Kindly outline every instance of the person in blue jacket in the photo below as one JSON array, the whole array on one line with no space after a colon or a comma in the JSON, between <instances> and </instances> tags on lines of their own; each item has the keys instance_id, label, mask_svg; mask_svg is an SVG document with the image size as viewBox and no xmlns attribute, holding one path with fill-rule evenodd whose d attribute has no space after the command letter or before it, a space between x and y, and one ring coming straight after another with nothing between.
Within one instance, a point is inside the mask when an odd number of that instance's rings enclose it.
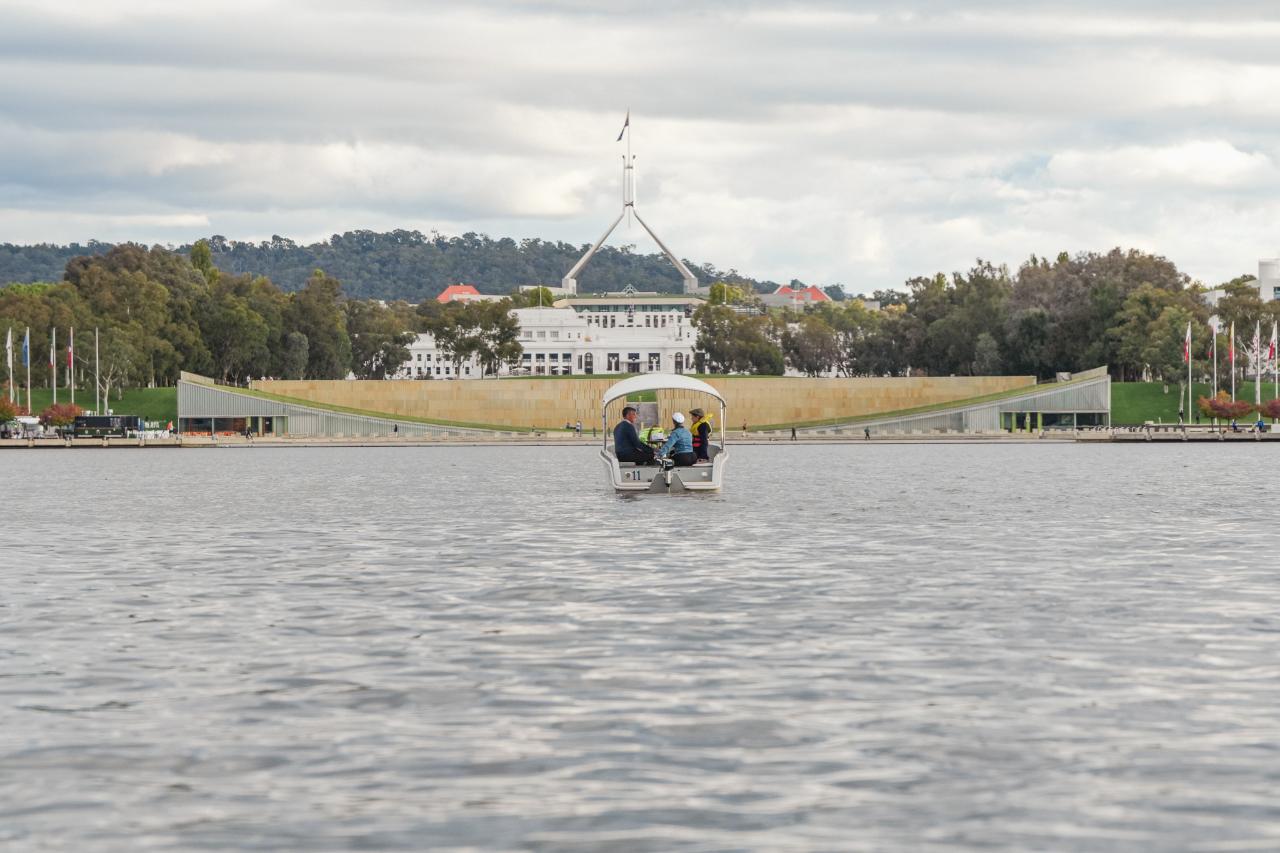
<instances>
[{"instance_id":1,"label":"person in blue jacket","mask_svg":"<svg viewBox=\"0 0 1280 853\"><path fill-rule=\"evenodd\" d=\"M685 425L685 416L679 412L672 414L673 428L665 443L659 449L657 454L660 458L669 456L675 466L686 467L696 465L697 458L693 448L693 440L692 435Z\"/></svg>"}]
</instances>

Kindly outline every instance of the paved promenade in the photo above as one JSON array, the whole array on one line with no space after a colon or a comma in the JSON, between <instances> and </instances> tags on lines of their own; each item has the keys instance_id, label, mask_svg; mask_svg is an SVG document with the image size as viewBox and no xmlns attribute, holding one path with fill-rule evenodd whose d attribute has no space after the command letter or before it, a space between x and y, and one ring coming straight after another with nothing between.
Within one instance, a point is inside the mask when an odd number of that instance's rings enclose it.
<instances>
[{"instance_id":1,"label":"paved promenade","mask_svg":"<svg viewBox=\"0 0 1280 853\"><path fill-rule=\"evenodd\" d=\"M1280 442L1280 433L1256 433L1245 430L1236 432L1208 427L1156 427L1123 427L1095 430L1051 430L1038 433L991 433L983 434L937 433L911 434L873 433L869 439L854 430L798 432L796 440L791 439L789 431L729 433L729 445L807 444L935 443L1012 442L1016 443L1071 442L1145 443L1152 442ZM52 438L0 440L0 449L177 448L197 449L273 447L537 446L597 446L601 438L560 432L536 434L499 434L491 438L472 435L438 438L382 437L260 437L248 439L241 436L193 436L145 439L97 438L66 439Z\"/></svg>"}]
</instances>

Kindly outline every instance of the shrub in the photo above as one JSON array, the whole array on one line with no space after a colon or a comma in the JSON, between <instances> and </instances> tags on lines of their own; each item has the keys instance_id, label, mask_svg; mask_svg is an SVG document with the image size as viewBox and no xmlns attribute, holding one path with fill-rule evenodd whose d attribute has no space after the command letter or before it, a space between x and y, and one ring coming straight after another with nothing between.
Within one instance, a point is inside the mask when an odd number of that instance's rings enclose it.
<instances>
[{"instance_id":1,"label":"shrub","mask_svg":"<svg viewBox=\"0 0 1280 853\"><path fill-rule=\"evenodd\" d=\"M1199 401L1199 406L1202 412L1207 416L1225 420L1234 420L1248 415L1254 411L1254 404L1241 400L1232 401L1226 392L1220 391L1216 397L1210 399L1201 397Z\"/></svg>"},{"instance_id":2,"label":"shrub","mask_svg":"<svg viewBox=\"0 0 1280 853\"><path fill-rule=\"evenodd\" d=\"M1274 419L1280 419L1280 400L1275 399L1264 402L1259 409L1260 414L1266 417Z\"/></svg>"},{"instance_id":3,"label":"shrub","mask_svg":"<svg viewBox=\"0 0 1280 853\"><path fill-rule=\"evenodd\" d=\"M7 397L0 397L0 424L13 419L19 415L24 413L25 409L17 404L7 399Z\"/></svg>"},{"instance_id":4,"label":"shrub","mask_svg":"<svg viewBox=\"0 0 1280 853\"><path fill-rule=\"evenodd\" d=\"M73 404L67 403L60 403L49 406L40 414L39 419L43 425L59 427L71 425L76 417L83 414L83 409Z\"/></svg>"}]
</instances>

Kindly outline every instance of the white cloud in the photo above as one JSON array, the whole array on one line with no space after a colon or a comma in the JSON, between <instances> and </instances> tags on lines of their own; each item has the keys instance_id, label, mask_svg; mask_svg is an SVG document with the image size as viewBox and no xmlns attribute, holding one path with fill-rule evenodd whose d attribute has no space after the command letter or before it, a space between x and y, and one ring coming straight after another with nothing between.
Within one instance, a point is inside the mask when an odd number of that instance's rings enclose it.
<instances>
[{"instance_id":1,"label":"white cloud","mask_svg":"<svg viewBox=\"0 0 1280 853\"><path fill-rule=\"evenodd\" d=\"M1084 0L1065 16L1059 3L919 0L910 8L869 0L793 4L652 2L608 7L577 0L537 3L309 2L20 2L0 5L0 188L0 241L113 239L184 240L214 232L250 240L280 234L306 240L349 228L410 227L592 242L617 208L620 147L613 142L625 107L632 107L642 210L678 254L762 277L843 282L856 290L895 286L912 275L965 268L977 256L1015 264L1029 255L1133 245L1167 254L1194 275L1212 281L1233 277L1276 249L1266 224L1276 213L1280 66L1271 55L1280 9L1250 0L1213 3Z\"/></svg>"},{"instance_id":2,"label":"white cloud","mask_svg":"<svg viewBox=\"0 0 1280 853\"><path fill-rule=\"evenodd\" d=\"M1067 186L1129 186L1147 184L1177 188L1239 188L1247 190L1274 183L1277 177L1274 162L1262 152L1245 152L1222 140L1203 140L1162 147L1130 146L1107 150L1070 150L1056 154L1050 159L1047 169L1049 177L1056 183Z\"/></svg>"}]
</instances>

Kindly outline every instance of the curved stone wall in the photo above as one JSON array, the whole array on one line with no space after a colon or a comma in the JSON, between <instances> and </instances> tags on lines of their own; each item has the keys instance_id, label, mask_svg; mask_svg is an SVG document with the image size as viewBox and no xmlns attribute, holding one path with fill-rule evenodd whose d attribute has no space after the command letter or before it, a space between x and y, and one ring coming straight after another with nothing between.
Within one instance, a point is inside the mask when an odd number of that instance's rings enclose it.
<instances>
[{"instance_id":1,"label":"curved stone wall","mask_svg":"<svg viewBox=\"0 0 1280 853\"><path fill-rule=\"evenodd\" d=\"M373 381L274 380L254 382L252 387L269 393L372 412L456 422L523 428L557 428L581 419L586 430L600 423L600 401L605 390L621 376L434 381L401 380ZM821 421L855 417L962 400L1036 384L1033 376L816 379L772 377L716 377L707 379L727 397L729 428ZM687 395L663 392L658 399L663 413L708 403ZM611 410L608 421L616 420L617 411Z\"/></svg>"}]
</instances>

